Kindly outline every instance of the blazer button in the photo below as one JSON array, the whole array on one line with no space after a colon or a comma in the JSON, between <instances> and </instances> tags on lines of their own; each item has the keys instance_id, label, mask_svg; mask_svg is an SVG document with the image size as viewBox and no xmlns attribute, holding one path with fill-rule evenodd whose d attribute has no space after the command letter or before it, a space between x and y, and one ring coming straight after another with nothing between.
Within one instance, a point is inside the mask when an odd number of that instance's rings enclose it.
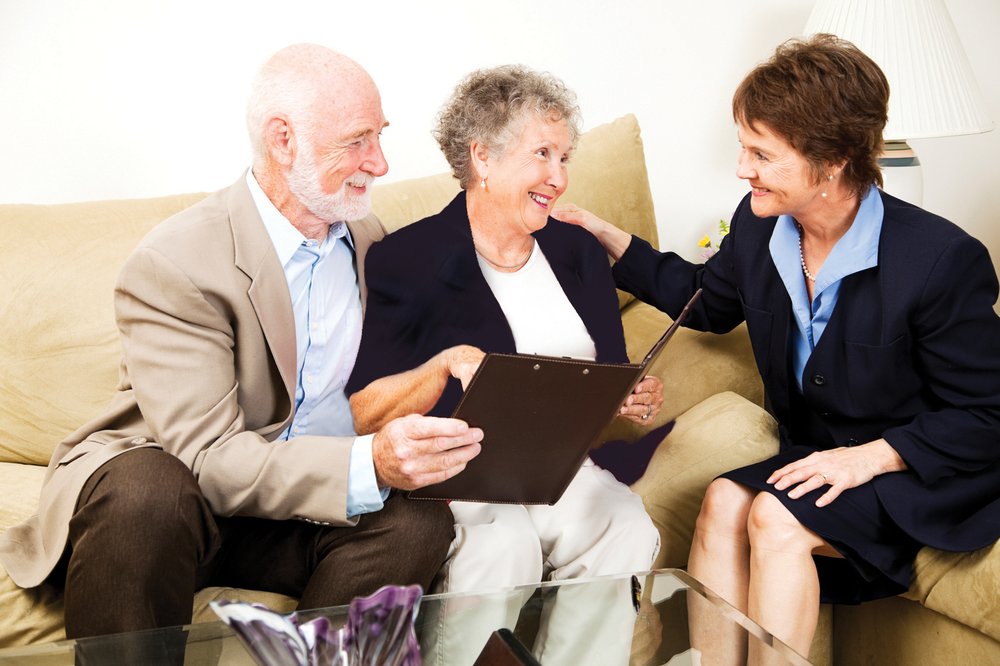
<instances>
[{"instance_id":1,"label":"blazer button","mask_svg":"<svg viewBox=\"0 0 1000 666\"><path fill-rule=\"evenodd\" d=\"M145 444L149 441L144 437L134 437L130 442L131 445L137 446Z\"/></svg>"},{"instance_id":2,"label":"blazer button","mask_svg":"<svg viewBox=\"0 0 1000 666\"><path fill-rule=\"evenodd\" d=\"M825 385L826 381L825 376L817 374L812 377L812 381L815 385L820 386Z\"/></svg>"}]
</instances>

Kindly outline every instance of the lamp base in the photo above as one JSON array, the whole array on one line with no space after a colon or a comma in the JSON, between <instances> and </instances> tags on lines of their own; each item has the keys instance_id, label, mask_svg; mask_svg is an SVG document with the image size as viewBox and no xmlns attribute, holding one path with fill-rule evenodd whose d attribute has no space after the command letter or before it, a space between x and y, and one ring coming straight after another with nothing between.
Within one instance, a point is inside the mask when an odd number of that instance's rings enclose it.
<instances>
[{"instance_id":1,"label":"lamp base","mask_svg":"<svg viewBox=\"0 0 1000 666\"><path fill-rule=\"evenodd\" d=\"M922 206L922 172L919 160L914 150L904 141L886 141L883 152L879 159L884 181L883 190L889 194L917 206Z\"/></svg>"}]
</instances>

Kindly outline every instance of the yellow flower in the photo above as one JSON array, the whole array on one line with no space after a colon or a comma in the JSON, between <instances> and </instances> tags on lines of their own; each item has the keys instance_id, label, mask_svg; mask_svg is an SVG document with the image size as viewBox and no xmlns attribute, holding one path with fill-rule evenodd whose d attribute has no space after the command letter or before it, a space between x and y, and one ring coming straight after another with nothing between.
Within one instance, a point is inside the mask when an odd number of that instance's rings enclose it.
<instances>
[{"instance_id":1,"label":"yellow flower","mask_svg":"<svg viewBox=\"0 0 1000 666\"><path fill-rule=\"evenodd\" d=\"M707 248L711 246L711 240L709 236L710 235L706 235L698 242L698 246L703 248Z\"/></svg>"}]
</instances>

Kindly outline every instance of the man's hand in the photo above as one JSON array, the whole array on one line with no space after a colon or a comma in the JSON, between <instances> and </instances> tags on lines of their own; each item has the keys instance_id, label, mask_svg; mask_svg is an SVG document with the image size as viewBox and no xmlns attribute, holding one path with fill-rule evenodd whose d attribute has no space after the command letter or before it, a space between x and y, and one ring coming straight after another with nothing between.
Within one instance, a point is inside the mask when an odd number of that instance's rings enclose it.
<instances>
[{"instance_id":1,"label":"man's hand","mask_svg":"<svg viewBox=\"0 0 1000 666\"><path fill-rule=\"evenodd\" d=\"M431 417L412 414L391 421L376 433L373 442L373 456L376 478L379 486L410 490L441 482L461 472L469 461L480 453L483 431L478 428L469 428L465 422L455 419Z\"/></svg>"},{"instance_id":2,"label":"man's hand","mask_svg":"<svg viewBox=\"0 0 1000 666\"><path fill-rule=\"evenodd\" d=\"M437 355L442 363L446 372L451 376L460 380L463 390L467 388L485 356L484 352L474 346L466 345L460 345L443 350Z\"/></svg>"}]
</instances>

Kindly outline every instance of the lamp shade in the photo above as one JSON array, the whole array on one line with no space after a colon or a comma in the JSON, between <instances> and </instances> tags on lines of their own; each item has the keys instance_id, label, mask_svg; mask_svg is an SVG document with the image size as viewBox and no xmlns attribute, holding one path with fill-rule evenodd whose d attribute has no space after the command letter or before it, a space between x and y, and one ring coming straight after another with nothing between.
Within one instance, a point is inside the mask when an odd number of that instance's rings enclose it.
<instances>
[{"instance_id":1,"label":"lamp shade","mask_svg":"<svg viewBox=\"0 0 1000 666\"><path fill-rule=\"evenodd\" d=\"M805 28L805 34L830 33L854 43L881 67L890 84L888 119L883 136L886 141L980 133L991 130L993 125L950 16L942 0L817 0Z\"/></svg>"}]
</instances>

